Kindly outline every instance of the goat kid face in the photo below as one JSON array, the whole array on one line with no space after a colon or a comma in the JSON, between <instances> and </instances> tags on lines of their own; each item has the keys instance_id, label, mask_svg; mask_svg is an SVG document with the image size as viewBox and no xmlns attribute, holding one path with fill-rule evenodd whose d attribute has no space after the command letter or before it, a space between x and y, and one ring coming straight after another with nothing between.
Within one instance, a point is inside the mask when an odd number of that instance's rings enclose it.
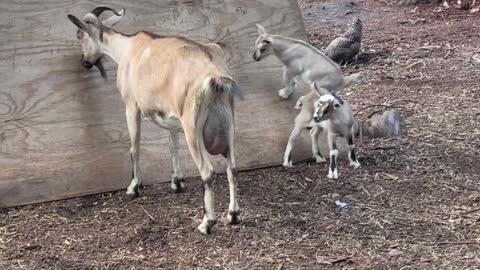
<instances>
[{"instance_id":1,"label":"goat kid face","mask_svg":"<svg viewBox=\"0 0 480 270\"><path fill-rule=\"evenodd\" d=\"M268 35L262 25L256 24L257 30L259 35L260 35L257 39L255 43L255 51L253 55L253 59L256 61L259 61L273 53L272 44L272 40L271 36Z\"/></svg>"},{"instance_id":2,"label":"goat kid face","mask_svg":"<svg viewBox=\"0 0 480 270\"><path fill-rule=\"evenodd\" d=\"M315 109L313 116L314 121L318 123L319 122L324 121L329 119L332 112L335 110L339 109L341 105L337 99L331 100L322 100L322 98L320 98L314 103Z\"/></svg>"}]
</instances>

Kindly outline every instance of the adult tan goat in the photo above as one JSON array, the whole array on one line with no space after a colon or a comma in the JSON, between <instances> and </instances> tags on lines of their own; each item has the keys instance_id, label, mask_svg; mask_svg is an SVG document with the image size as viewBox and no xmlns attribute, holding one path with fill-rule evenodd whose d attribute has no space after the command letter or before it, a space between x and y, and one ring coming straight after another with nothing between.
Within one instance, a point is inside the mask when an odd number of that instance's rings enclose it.
<instances>
[{"instance_id":1,"label":"adult tan goat","mask_svg":"<svg viewBox=\"0 0 480 270\"><path fill-rule=\"evenodd\" d=\"M199 170L203 181L205 214L198 228L202 233L208 234L215 223L213 180L213 167L208 155L222 155L228 159L227 174L229 185L230 199L228 221L233 224L239 222L239 208L236 195L237 185L234 149L234 95L240 95L240 90L229 74L222 49L216 44L201 44L183 37L162 37L143 31L130 35L120 33L109 28L122 19L125 9L118 12L108 7L101 6L88 13L81 20L69 14L69 18L78 28L77 36L82 46L82 64L87 68L97 65L104 76L100 60L106 54L118 63L117 78L117 86L126 105L126 118L131 141L131 157L133 165L132 180L127 190L127 196L140 196L143 188L139 162L140 123L142 114L170 132L170 149L174 171L171 184L174 191L181 192L185 188L178 156L178 132L183 130L191 155ZM102 22L98 17L105 11L112 11L115 15Z\"/></svg>"}]
</instances>

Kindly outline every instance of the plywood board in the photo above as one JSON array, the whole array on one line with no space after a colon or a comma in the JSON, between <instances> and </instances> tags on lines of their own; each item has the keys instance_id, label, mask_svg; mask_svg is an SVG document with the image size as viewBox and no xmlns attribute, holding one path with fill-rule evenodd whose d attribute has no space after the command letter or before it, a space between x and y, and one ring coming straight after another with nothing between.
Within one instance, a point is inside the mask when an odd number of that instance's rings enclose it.
<instances>
[{"instance_id":1,"label":"plywood board","mask_svg":"<svg viewBox=\"0 0 480 270\"><path fill-rule=\"evenodd\" d=\"M94 1L27 1L1 0L0 8L0 207L28 204L126 188L130 181L129 139L124 115L125 109L115 85L116 64L111 60L104 61L110 78L105 82L95 70L85 71L80 64L81 48L76 38L76 27L67 20L67 13L81 16L99 3L127 11L125 18L114 29L127 33L145 30L164 35L181 35L197 40L213 40L224 44L228 63L245 94L245 100L237 102L236 113L237 162L239 169L248 169L280 164L296 111L292 110L292 102L283 101L277 95L277 90L282 88L282 67L274 57L256 63L252 58L254 41L257 37L255 23L261 23L271 32L302 39L306 38L301 15L295 0L260 0L238 1L233 0L191 1ZM142 122L141 165L146 184L170 181L172 168L168 147L168 133L149 122ZM198 174L182 138L181 160L186 175L193 176ZM296 160L310 156L308 144L301 143L294 156ZM215 169L222 172L226 165L222 158L214 158Z\"/></svg>"}]
</instances>

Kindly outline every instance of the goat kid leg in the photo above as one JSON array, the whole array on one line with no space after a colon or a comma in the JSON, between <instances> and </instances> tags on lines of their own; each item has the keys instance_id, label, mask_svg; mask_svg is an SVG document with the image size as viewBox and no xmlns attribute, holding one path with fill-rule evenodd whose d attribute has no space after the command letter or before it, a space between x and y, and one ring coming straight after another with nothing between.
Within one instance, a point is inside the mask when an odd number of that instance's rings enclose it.
<instances>
[{"instance_id":1,"label":"goat kid leg","mask_svg":"<svg viewBox=\"0 0 480 270\"><path fill-rule=\"evenodd\" d=\"M321 163L326 161L326 160L321 154L318 144L318 138L320 133L322 129L319 125L315 125L310 131L311 138L312 142L312 154L317 163Z\"/></svg>"},{"instance_id":2,"label":"goat kid leg","mask_svg":"<svg viewBox=\"0 0 480 270\"><path fill-rule=\"evenodd\" d=\"M203 183L204 195L204 216L202 222L198 227L198 230L204 234L211 234L211 229L216 223L216 217L214 209L214 192L213 188L214 184L214 180L213 173L214 175L213 166L209 159L208 154L203 144L203 138L195 138L195 130L191 128L184 129L187 143L191 154L200 172L201 178ZM197 140L200 142L197 145Z\"/></svg>"},{"instance_id":3,"label":"goat kid leg","mask_svg":"<svg viewBox=\"0 0 480 270\"><path fill-rule=\"evenodd\" d=\"M174 192L177 193L183 192L185 189L184 182L184 178L181 169L178 153L179 147L178 136L178 132L174 130L170 130L170 139L169 148L172 160L173 168L173 172L171 184L171 187Z\"/></svg>"},{"instance_id":4,"label":"goat kid leg","mask_svg":"<svg viewBox=\"0 0 480 270\"><path fill-rule=\"evenodd\" d=\"M284 153L283 162L283 167L293 167L292 159L291 154L292 150L297 138L298 137L300 133L302 128L296 125L295 126L290 135L286 149Z\"/></svg>"},{"instance_id":5,"label":"goat kid leg","mask_svg":"<svg viewBox=\"0 0 480 270\"><path fill-rule=\"evenodd\" d=\"M291 71L287 68L285 66L284 70L284 74L285 88L278 90L278 94L282 99L286 99L297 89L298 83L296 76L297 74Z\"/></svg>"},{"instance_id":6,"label":"goat kid leg","mask_svg":"<svg viewBox=\"0 0 480 270\"><path fill-rule=\"evenodd\" d=\"M140 172L139 159L139 149L141 125L140 111L136 104L135 105L127 106L126 109L126 116L128 129L131 142L130 154L132 163L132 179L131 183L128 187L126 193L129 197L141 196L143 193L143 185L141 176Z\"/></svg>"},{"instance_id":7,"label":"goat kid leg","mask_svg":"<svg viewBox=\"0 0 480 270\"><path fill-rule=\"evenodd\" d=\"M328 136L328 142L330 151L329 156L330 154L330 159L329 172L327 176L330 179L338 179L337 159L338 154L338 150L336 146L336 139L337 135L333 133L329 133Z\"/></svg>"},{"instance_id":8,"label":"goat kid leg","mask_svg":"<svg viewBox=\"0 0 480 270\"><path fill-rule=\"evenodd\" d=\"M287 168L288 167L293 167L291 154L292 150L297 138L300 134L303 129L307 127L312 118L312 114L308 111L302 110L297 116L295 119L294 123L294 127L290 135L286 149L284 153L283 162L283 166Z\"/></svg>"},{"instance_id":9,"label":"goat kid leg","mask_svg":"<svg viewBox=\"0 0 480 270\"><path fill-rule=\"evenodd\" d=\"M356 169L356 168L360 167L360 163L358 161L356 157L355 150L355 148L353 140L353 135L348 135L347 139L348 149L348 154L349 164Z\"/></svg>"}]
</instances>

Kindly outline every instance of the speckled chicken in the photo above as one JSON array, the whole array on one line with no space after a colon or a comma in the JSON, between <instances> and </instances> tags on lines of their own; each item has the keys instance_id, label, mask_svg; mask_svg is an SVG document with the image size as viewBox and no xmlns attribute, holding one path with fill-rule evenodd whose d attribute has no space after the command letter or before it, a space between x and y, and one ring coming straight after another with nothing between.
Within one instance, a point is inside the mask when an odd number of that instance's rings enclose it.
<instances>
[{"instance_id":1,"label":"speckled chicken","mask_svg":"<svg viewBox=\"0 0 480 270\"><path fill-rule=\"evenodd\" d=\"M325 54L333 60L339 64L351 62L354 58L360 51L362 36L362 21L356 17L346 32L341 36L336 38L329 44L325 50Z\"/></svg>"}]
</instances>

